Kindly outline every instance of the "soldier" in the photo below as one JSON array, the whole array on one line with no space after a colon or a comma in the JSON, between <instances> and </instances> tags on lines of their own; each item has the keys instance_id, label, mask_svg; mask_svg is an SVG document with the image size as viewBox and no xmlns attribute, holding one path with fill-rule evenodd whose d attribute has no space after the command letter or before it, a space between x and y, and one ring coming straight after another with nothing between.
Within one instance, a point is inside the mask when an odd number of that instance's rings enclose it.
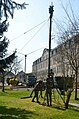
<instances>
[{"instance_id":1,"label":"soldier","mask_svg":"<svg viewBox=\"0 0 79 119\"><path fill-rule=\"evenodd\" d=\"M54 88L54 73L52 69L50 71L50 78L51 88Z\"/></svg>"},{"instance_id":2,"label":"soldier","mask_svg":"<svg viewBox=\"0 0 79 119\"><path fill-rule=\"evenodd\" d=\"M40 103L38 99L38 94L40 90L41 92L42 88L42 84L43 82L41 80L39 81L38 82L35 86L33 90L34 92L34 96L32 100L32 102L36 102L34 100L36 97L37 103Z\"/></svg>"},{"instance_id":3,"label":"soldier","mask_svg":"<svg viewBox=\"0 0 79 119\"><path fill-rule=\"evenodd\" d=\"M50 105L51 106L52 106L51 101L52 103L52 90L51 85L50 76L48 74L48 77L46 81L46 90L47 102L48 107ZM51 104L49 104L49 103L50 103Z\"/></svg>"},{"instance_id":4,"label":"soldier","mask_svg":"<svg viewBox=\"0 0 79 119\"><path fill-rule=\"evenodd\" d=\"M46 81L46 90L47 100L47 104L48 106L52 106L52 88L54 88L54 83L53 78L54 74L51 68L49 75L48 73L48 77ZM50 104L49 105L49 103L50 103Z\"/></svg>"},{"instance_id":5,"label":"soldier","mask_svg":"<svg viewBox=\"0 0 79 119\"><path fill-rule=\"evenodd\" d=\"M54 75L52 68L50 71L50 77L54 78L53 77Z\"/></svg>"}]
</instances>

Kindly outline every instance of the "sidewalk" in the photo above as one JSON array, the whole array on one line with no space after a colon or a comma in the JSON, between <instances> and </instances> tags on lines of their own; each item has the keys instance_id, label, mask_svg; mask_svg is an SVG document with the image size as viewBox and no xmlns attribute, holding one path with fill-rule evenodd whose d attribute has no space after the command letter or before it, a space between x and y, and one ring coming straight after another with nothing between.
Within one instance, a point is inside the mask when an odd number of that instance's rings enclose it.
<instances>
[{"instance_id":1,"label":"sidewalk","mask_svg":"<svg viewBox=\"0 0 79 119\"><path fill-rule=\"evenodd\" d=\"M71 103L69 103L69 105L75 107L79 108L79 104Z\"/></svg>"}]
</instances>

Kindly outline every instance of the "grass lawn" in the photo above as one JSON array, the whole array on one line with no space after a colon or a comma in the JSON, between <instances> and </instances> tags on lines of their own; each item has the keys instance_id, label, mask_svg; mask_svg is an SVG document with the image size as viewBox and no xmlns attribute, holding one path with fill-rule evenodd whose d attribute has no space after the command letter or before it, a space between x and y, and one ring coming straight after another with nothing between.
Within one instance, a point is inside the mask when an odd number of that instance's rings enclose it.
<instances>
[{"instance_id":1,"label":"grass lawn","mask_svg":"<svg viewBox=\"0 0 79 119\"><path fill-rule=\"evenodd\" d=\"M56 107L55 106L49 107L39 104L35 103L36 102L31 102L32 99L30 98L21 99L21 97L26 96L30 94L30 91L24 90L5 90L4 94L0 89L0 119L79 119L79 108L73 107L68 107L70 108L66 110L61 108L62 109L59 109ZM73 95L75 94L72 94L71 101L72 102L74 101L74 103L79 103L79 101L75 101L73 99Z\"/></svg>"}]
</instances>

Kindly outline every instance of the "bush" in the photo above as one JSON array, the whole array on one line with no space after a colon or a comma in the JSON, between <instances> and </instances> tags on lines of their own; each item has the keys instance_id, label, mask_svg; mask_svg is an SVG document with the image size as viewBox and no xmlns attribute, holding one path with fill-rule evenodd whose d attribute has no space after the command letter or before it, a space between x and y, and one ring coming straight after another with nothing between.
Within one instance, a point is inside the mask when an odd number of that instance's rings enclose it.
<instances>
[{"instance_id":1,"label":"bush","mask_svg":"<svg viewBox=\"0 0 79 119\"><path fill-rule=\"evenodd\" d=\"M15 78L10 79L9 82L12 86L16 86L18 83L18 79L14 77Z\"/></svg>"}]
</instances>

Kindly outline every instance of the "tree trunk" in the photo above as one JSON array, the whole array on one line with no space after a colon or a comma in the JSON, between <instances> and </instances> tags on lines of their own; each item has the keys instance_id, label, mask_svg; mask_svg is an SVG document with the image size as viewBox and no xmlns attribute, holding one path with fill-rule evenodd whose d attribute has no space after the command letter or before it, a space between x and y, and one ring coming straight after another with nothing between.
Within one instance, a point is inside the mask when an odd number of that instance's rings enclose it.
<instances>
[{"instance_id":1,"label":"tree trunk","mask_svg":"<svg viewBox=\"0 0 79 119\"><path fill-rule=\"evenodd\" d=\"M4 75L3 73L2 80L2 92L4 92Z\"/></svg>"},{"instance_id":2,"label":"tree trunk","mask_svg":"<svg viewBox=\"0 0 79 119\"><path fill-rule=\"evenodd\" d=\"M68 106L70 99L72 91L68 91L67 98L65 104L65 108L68 109Z\"/></svg>"}]
</instances>

